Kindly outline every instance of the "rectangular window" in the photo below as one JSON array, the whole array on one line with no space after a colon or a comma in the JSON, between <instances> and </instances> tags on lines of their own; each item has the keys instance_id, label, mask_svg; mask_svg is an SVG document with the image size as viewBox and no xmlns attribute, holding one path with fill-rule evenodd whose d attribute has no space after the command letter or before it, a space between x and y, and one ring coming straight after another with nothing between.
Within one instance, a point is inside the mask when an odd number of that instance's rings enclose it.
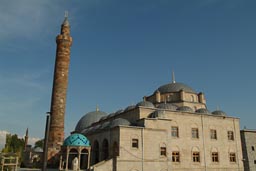
<instances>
[{"instance_id":1,"label":"rectangular window","mask_svg":"<svg viewBox=\"0 0 256 171\"><path fill-rule=\"evenodd\" d=\"M178 127L171 127L171 133L172 137L179 137L179 132Z\"/></svg>"},{"instance_id":2,"label":"rectangular window","mask_svg":"<svg viewBox=\"0 0 256 171\"><path fill-rule=\"evenodd\" d=\"M199 137L199 133L198 128L192 128L192 138L198 139Z\"/></svg>"},{"instance_id":3,"label":"rectangular window","mask_svg":"<svg viewBox=\"0 0 256 171\"><path fill-rule=\"evenodd\" d=\"M138 143L138 139L132 139L132 147L134 148L138 148L139 147Z\"/></svg>"},{"instance_id":4,"label":"rectangular window","mask_svg":"<svg viewBox=\"0 0 256 171\"><path fill-rule=\"evenodd\" d=\"M218 153L219 152L212 152L212 162L219 162Z\"/></svg>"},{"instance_id":5,"label":"rectangular window","mask_svg":"<svg viewBox=\"0 0 256 171\"><path fill-rule=\"evenodd\" d=\"M210 130L210 135L211 139L217 139L217 131L213 129Z\"/></svg>"},{"instance_id":6,"label":"rectangular window","mask_svg":"<svg viewBox=\"0 0 256 171\"><path fill-rule=\"evenodd\" d=\"M198 152L193 152L192 154L193 162L200 162L200 153Z\"/></svg>"},{"instance_id":7,"label":"rectangular window","mask_svg":"<svg viewBox=\"0 0 256 171\"><path fill-rule=\"evenodd\" d=\"M254 146L252 146L252 151L255 151Z\"/></svg>"},{"instance_id":8,"label":"rectangular window","mask_svg":"<svg viewBox=\"0 0 256 171\"><path fill-rule=\"evenodd\" d=\"M180 155L178 151L174 151L176 152L172 152L172 162L180 162Z\"/></svg>"},{"instance_id":9,"label":"rectangular window","mask_svg":"<svg viewBox=\"0 0 256 171\"><path fill-rule=\"evenodd\" d=\"M229 154L230 160L230 162L236 162L236 154L235 153L231 153Z\"/></svg>"},{"instance_id":10,"label":"rectangular window","mask_svg":"<svg viewBox=\"0 0 256 171\"><path fill-rule=\"evenodd\" d=\"M233 131L228 131L228 140L234 140L234 135Z\"/></svg>"},{"instance_id":11,"label":"rectangular window","mask_svg":"<svg viewBox=\"0 0 256 171\"><path fill-rule=\"evenodd\" d=\"M256 160L254 160L254 164L256 164Z\"/></svg>"},{"instance_id":12,"label":"rectangular window","mask_svg":"<svg viewBox=\"0 0 256 171\"><path fill-rule=\"evenodd\" d=\"M166 147L160 147L160 155L162 156L166 156Z\"/></svg>"}]
</instances>

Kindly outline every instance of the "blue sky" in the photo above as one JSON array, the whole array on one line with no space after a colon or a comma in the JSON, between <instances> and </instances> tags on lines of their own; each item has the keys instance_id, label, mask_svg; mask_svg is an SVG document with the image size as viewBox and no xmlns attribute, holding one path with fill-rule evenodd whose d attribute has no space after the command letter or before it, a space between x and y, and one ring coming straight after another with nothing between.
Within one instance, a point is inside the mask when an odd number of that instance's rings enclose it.
<instances>
[{"instance_id":1,"label":"blue sky","mask_svg":"<svg viewBox=\"0 0 256 171\"><path fill-rule=\"evenodd\" d=\"M8 1L0 0L1 4L0 9L0 60L0 129L1 133L11 132L23 136L27 127L29 127L30 137L43 138L46 115L50 108L51 90L56 47L55 38L59 33L65 10L69 10L69 19L73 41L71 56L65 127L66 136L72 131L80 118L86 113L95 110L97 104L101 110L110 113L141 101L143 96L152 94L158 87L171 81L171 71L175 71L176 81L188 84L198 92L204 92L207 100L207 105L210 111L216 110L217 106L229 115L241 118L241 127L256 128L254 123L256 119L255 112L256 82L255 78L256 68L255 49L256 43L255 0L122 0L78 0L74 1L54 0L36 0Z\"/></svg>"}]
</instances>

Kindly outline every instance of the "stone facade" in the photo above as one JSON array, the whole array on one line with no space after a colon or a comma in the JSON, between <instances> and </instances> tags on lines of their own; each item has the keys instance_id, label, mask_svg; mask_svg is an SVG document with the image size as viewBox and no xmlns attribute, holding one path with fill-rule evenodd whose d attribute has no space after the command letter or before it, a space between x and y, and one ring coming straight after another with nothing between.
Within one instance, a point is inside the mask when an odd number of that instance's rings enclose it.
<instances>
[{"instance_id":1,"label":"stone facade","mask_svg":"<svg viewBox=\"0 0 256 171\"><path fill-rule=\"evenodd\" d=\"M152 95L142 98L145 100L134 106L128 106L125 110L121 110L102 117L95 120L88 126L88 121L83 129L73 131L75 132L82 133L90 140L92 149L91 162L91 170L96 171L106 171L110 170L117 171L185 171L189 170L194 171L243 171L242 152L240 134L239 118L228 116L222 111L215 111L211 113L206 109L206 101L203 94L190 91L187 87L176 83L172 83L167 85L170 86L167 92L155 91ZM83 122L78 122L77 128L83 128ZM94 116L96 118L100 111L95 111ZM177 90L171 87L177 87L182 90ZM167 96L169 100L166 100Z\"/></svg>"},{"instance_id":2,"label":"stone facade","mask_svg":"<svg viewBox=\"0 0 256 171\"><path fill-rule=\"evenodd\" d=\"M245 171L256 171L256 130L248 130L244 129L246 130L241 130L241 138L243 153L243 158Z\"/></svg>"},{"instance_id":3,"label":"stone facade","mask_svg":"<svg viewBox=\"0 0 256 171\"><path fill-rule=\"evenodd\" d=\"M55 156L60 150L62 144L64 140L64 123L65 115L66 97L68 82L68 77L70 58L70 50L72 43L72 38L70 35L70 26L66 17L61 27L61 32L56 38L57 47L56 52L55 70L54 72L53 87L52 91L51 108L50 115L51 115L49 135L48 148L48 160Z\"/></svg>"}]
</instances>

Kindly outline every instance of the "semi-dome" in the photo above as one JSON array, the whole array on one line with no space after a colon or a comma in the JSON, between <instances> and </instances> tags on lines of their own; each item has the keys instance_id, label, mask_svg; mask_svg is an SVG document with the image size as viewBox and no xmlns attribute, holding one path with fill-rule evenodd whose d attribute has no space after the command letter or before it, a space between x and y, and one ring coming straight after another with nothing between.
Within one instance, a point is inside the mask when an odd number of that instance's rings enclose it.
<instances>
[{"instance_id":1,"label":"semi-dome","mask_svg":"<svg viewBox=\"0 0 256 171\"><path fill-rule=\"evenodd\" d=\"M76 133L74 134L73 134L66 138L63 144L63 146L90 146L90 142L89 141L85 136L81 134Z\"/></svg>"},{"instance_id":2,"label":"semi-dome","mask_svg":"<svg viewBox=\"0 0 256 171\"><path fill-rule=\"evenodd\" d=\"M131 124L127 119L119 118L115 119L110 123L111 128L122 125L126 126L130 126Z\"/></svg>"},{"instance_id":3,"label":"semi-dome","mask_svg":"<svg viewBox=\"0 0 256 171\"><path fill-rule=\"evenodd\" d=\"M166 115L164 110L158 110L154 111L153 113L151 113L149 117L152 118L166 118Z\"/></svg>"},{"instance_id":4,"label":"semi-dome","mask_svg":"<svg viewBox=\"0 0 256 171\"><path fill-rule=\"evenodd\" d=\"M161 109L165 109L169 110L176 111L177 107L176 105L169 103L162 103L158 105L158 108Z\"/></svg>"},{"instance_id":5,"label":"semi-dome","mask_svg":"<svg viewBox=\"0 0 256 171\"><path fill-rule=\"evenodd\" d=\"M213 115L222 116L226 116L228 115L224 112L220 110L217 110L212 112Z\"/></svg>"},{"instance_id":6,"label":"semi-dome","mask_svg":"<svg viewBox=\"0 0 256 171\"><path fill-rule=\"evenodd\" d=\"M182 107L178 107L177 110L178 111L189 112L193 112L193 109L191 107L187 106L180 106Z\"/></svg>"},{"instance_id":7,"label":"semi-dome","mask_svg":"<svg viewBox=\"0 0 256 171\"><path fill-rule=\"evenodd\" d=\"M138 103L137 103L136 107L143 106L144 107L155 108L155 106L153 105L154 104L148 101L142 101Z\"/></svg>"},{"instance_id":8,"label":"semi-dome","mask_svg":"<svg viewBox=\"0 0 256 171\"><path fill-rule=\"evenodd\" d=\"M197 109L195 112L197 113L206 114L211 114L208 110L204 108L199 108L201 109Z\"/></svg>"},{"instance_id":9,"label":"semi-dome","mask_svg":"<svg viewBox=\"0 0 256 171\"><path fill-rule=\"evenodd\" d=\"M84 129L88 127L93 123L99 121L103 116L107 116L107 113L101 111L95 110L97 111L90 112L84 115L79 121L76 126L75 131L81 132Z\"/></svg>"},{"instance_id":10,"label":"semi-dome","mask_svg":"<svg viewBox=\"0 0 256 171\"><path fill-rule=\"evenodd\" d=\"M159 91L160 93L164 93L179 92L181 90L182 90L189 93L196 93L192 88L185 84L181 83L168 83L170 84L166 84L159 87L156 91L156 92Z\"/></svg>"}]
</instances>

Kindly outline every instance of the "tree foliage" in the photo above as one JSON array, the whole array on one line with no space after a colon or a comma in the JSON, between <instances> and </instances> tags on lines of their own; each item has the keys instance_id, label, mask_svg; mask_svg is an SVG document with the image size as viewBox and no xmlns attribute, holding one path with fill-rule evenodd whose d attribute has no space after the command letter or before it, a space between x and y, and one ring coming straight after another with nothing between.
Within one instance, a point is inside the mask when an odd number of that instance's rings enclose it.
<instances>
[{"instance_id":1,"label":"tree foliage","mask_svg":"<svg viewBox=\"0 0 256 171\"><path fill-rule=\"evenodd\" d=\"M10 153L10 152L14 153L19 154L23 151L25 143L24 139L23 138L19 138L17 134L11 135L12 134L7 134L6 137L6 142L5 146L2 150L3 153Z\"/></svg>"}]
</instances>

